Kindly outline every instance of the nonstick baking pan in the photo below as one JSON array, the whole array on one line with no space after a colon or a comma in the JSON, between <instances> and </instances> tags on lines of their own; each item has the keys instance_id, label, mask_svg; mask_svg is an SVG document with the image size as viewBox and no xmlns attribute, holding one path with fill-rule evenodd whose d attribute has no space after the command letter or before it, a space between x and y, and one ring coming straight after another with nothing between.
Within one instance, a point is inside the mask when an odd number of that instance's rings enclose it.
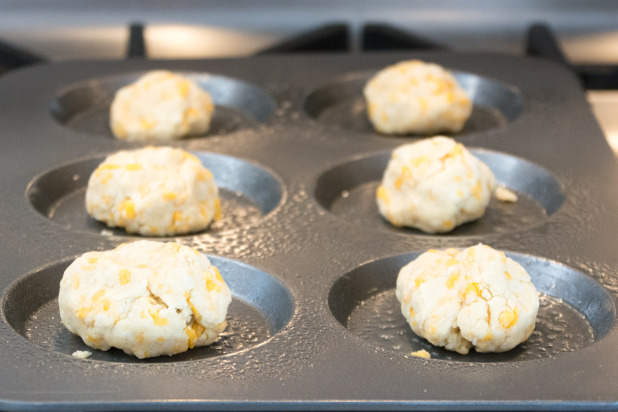
<instances>
[{"instance_id":1,"label":"nonstick baking pan","mask_svg":"<svg viewBox=\"0 0 618 412\"><path fill-rule=\"evenodd\" d=\"M489 54L420 53L276 56L226 60L68 62L34 67L0 77L0 313L0 409L15 410L402 410L406 409L527 410L618 409L618 333L616 310L618 291L618 167L576 80L566 70L541 60ZM164 238L197 248L213 260L234 292L227 329L215 344L173 356L139 360L118 350L96 351L86 360L72 358L73 351L90 349L61 325L57 307L58 284L67 265L85 251L106 250L141 237L109 229L86 216L83 200L89 174L108 153L141 146L114 140L108 126L108 108L115 91L150 69L170 69L191 77L212 94L217 109L211 133L171 143L196 154L213 173L223 195L223 219L208 230L185 236ZM465 130L453 136L489 165L500 182L520 195L515 205L491 201L485 217L441 236L391 226L378 216L374 195L391 150L401 144L417 141L424 136L388 137L373 132L364 115L363 84L376 71L392 63L413 58L439 63L450 69L474 100L474 112ZM542 297L536 330L529 340L507 353L461 355L438 348L413 334L400 313L393 291L399 268L427 249L472 246L481 242L502 251L526 267ZM420 359L409 354L423 348L431 353L431 359Z\"/></svg>"}]
</instances>

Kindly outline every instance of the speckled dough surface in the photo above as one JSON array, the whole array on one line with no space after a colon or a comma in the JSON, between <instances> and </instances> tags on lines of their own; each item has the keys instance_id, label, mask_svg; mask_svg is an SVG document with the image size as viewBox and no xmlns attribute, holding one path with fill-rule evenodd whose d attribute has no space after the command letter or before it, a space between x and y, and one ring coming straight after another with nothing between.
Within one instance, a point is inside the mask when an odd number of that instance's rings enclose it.
<instances>
[{"instance_id":1,"label":"speckled dough surface","mask_svg":"<svg viewBox=\"0 0 618 412\"><path fill-rule=\"evenodd\" d=\"M225 320L228 306L231 301L231 293L216 267L211 264L206 256L191 248L177 244L142 240L128 244L124 244L111 251L86 253L77 259L67 268L61 281L58 301L62 322L72 332L80 336L87 345L95 349L106 350L115 347L140 358L180 353L194 347L212 344L226 327Z\"/></svg>"},{"instance_id":2,"label":"speckled dough surface","mask_svg":"<svg viewBox=\"0 0 618 412\"><path fill-rule=\"evenodd\" d=\"M416 60L401 62L383 69L370 79L364 89L364 95L367 102L368 118L378 132L389 134L432 134L442 132L460 132L464 126L472 111L472 102L453 76L446 69L436 64Z\"/></svg>"},{"instance_id":3,"label":"speckled dough surface","mask_svg":"<svg viewBox=\"0 0 618 412\"><path fill-rule=\"evenodd\" d=\"M518 263L486 245L480 244L461 251L457 249L433 250L424 253L401 269L398 275L396 293L403 314L414 332L431 343L466 355L473 346L479 352L501 352L508 351L527 339L533 332L539 305L539 295L525 269Z\"/></svg>"},{"instance_id":4,"label":"speckled dough surface","mask_svg":"<svg viewBox=\"0 0 618 412\"><path fill-rule=\"evenodd\" d=\"M377 201L380 214L396 226L404 226L416 228L429 233L446 232L463 223L480 218L484 213L495 187L495 177L489 168L460 144L449 138L442 136L400 146L394 150L377 191Z\"/></svg>"},{"instance_id":5,"label":"speckled dough surface","mask_svg":"<svg viewBox=\"0 0 618 412\"><path fill-rule=\"evenodd\" d=\"M110 127L117 139L140 142L163 142L177 139L190 135L205 134L209 129L214 110L214 106L210 95L195 83L181 76L168 71L157 70L147 73L134 83L120 89L116 94L110 109Z\"/></svg>"},{"instance_id":6,"label":"speckled dough surface","mask_svg":"<svg viewBox=\"0 0 618 412\"><path fill-rule=\"evenodd\" d=\"M198 158L183 150L166 147L147 147L142 149L118 152L107 157L95 170L90 177L86 193L86 206L88 214L112 227L124 227L127 232L153 236L178 235L205 229L220 212L220 200L218 196L218 189L209 170L204 167Z\"/></svg>"}]
</instances>

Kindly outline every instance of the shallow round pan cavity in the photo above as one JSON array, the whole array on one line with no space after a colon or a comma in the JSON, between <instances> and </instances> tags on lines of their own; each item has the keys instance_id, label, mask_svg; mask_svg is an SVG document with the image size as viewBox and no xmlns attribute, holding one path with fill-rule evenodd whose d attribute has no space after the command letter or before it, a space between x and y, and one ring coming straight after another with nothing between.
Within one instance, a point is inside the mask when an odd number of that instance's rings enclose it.
<instances>
[{"instance_id":1,"label":"shallow round pan cavity","mask_svg":"<svg viewBox=\"0 0 618 412\"><path fill-rule=\"evenodd\" d=\"M366 104L362 92L365 84L376 72L363 72L350 74L316 89L307 95L304 105L304 110L309 116L322 123L342 129L346 129L351 131L379 135L373 128L367 117ZM457 81L473 101L473 111L464 128L460 133L449 135L458 136L483 132L505 126L519 117L523 109L523 100L517 88L495 80L469 73L452 71Z\"/></svg>"},{"instance_id":2,"label":"shallow round pan cavity","mask_svg":"<svg viewBox=\"0 0 618 412\"><path fill-rule=\"evenodd\" d=\"M261 89L249 83L229 77L204 73L178 73L193 81L210 94L215 105L215 112L209 132L204 136L192 136L196 137L205 137L213 135L225 135L242 129L251 128L267 122L276 111L276 102L271 96ZM146 72L94 79L69 86L59 92L56 98L50 104L50 115L62 125L77 132L96 137L114 139L109 124L109 110L115 94L120 88L134 82Z\"/></svg>"},{"instance_id":3,"label":"shallow round pan cavity","mask_svg":"<svg viewBox=\"0 0 618 412\"><path fill-rule=\"evenodd\" d=\"M195 348L176 355L142 359L124 354L121 350L112 348L108 351L95 350L87 346L78 336L71 333L61 322L58 307L59 284L65 270L72 261L67 261L55 264L21 277L8 288L2 300L2 311L9 325L32 344L49 351L61 353L71 356L74 351L80 350L92 352L91 360L133 363L131 362L149 363L195 361L243 351L264 343L287 325L294 311L294 304L290 292L278 279L259 269L234 260L213 256L208 256L210 260L220 271L222 276L232 291L233 299L228 310L227 319L228 326L216 342L208 346Z\"/></svg>"},{"instance_id":4,"label":"shallow round pan cavity","mask_svg":"<svg viewBox=\"0 0 618 412\"><path fill-rule=\"evenodd\" d=\"M466 356L434 346L413 332L401 313L400 304L395 295L396 280L400 269L421 253L412 253L379 259L359 266L338 279L331 289L328 299L329 307L334 317L351 333L364 340L371 345L409 357L411 352L426 349L434 359L468 362L502 362L531 360L557 356L561 353L578 351L600 340L611 330L616 318L616 310L613 298L600 284L588 276L558 263L533 256L507 252L506 255L522 265L530 275L535 286L541 294L539 311L535 330L528 340L510 351L501 353L478 353L473 350Z\"/></svg>"},{"instance_id":5,"label":"shallow round pan cavity","mask_svg":"<svg viewBox=\"0 0 618 412\"><path fill-rule=\"evenodd\" d=\"M447 233L438 236L477 236L520 231L545 222L547 218L558 210L565 200L565 195L561 185L551 173L536 164L507 154L481 149L471 149L472 153L488 165L496 177L498 183L517 193L519 200L514 203L501 202L492 197L483 217L475 221L464 224ZM346 222L372 230L388 231L393 234L408 235L431 236L419 230L394 226L380 215L376 201L376 192L390 157L390 151L365 156L347 161L324 172L317 178L314 190L315 199L325 209Z\"/></svg>"},{"instance_id":6,"label":"shallow round pan cavity","mask_svg":"<svg viewBox=\"0 0 618 412\"><path fill-rule=\"evenodd\" d=\"M212 223L207 230L187 235L214 234L254 225L271 212L281 203L284 193L280 181L273 173L259 165L237 158L220 154L205 152L193 152L212 173L219 189L221 201L221 219ZM38 176L29 185L25 195L36 211L53 222L73 231L119 236L141 236L137 234L129 234L121 228L108 228L105 224L90 217L85 209L85 194L89 177L94 170L104 160L103 156L79 161L50 170Z\"/></svg>"}]
</instances>

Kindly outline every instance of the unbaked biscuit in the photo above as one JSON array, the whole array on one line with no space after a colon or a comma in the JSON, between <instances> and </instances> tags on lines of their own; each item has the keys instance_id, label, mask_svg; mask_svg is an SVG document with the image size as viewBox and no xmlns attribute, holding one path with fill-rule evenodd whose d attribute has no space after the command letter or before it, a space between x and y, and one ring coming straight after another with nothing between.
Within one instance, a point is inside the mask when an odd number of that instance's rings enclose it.
<instances>
[{"instance_id":1,"label":"unbaked biscuit","mask_svg":"<svg viewBox=\"0 0 618 412\"><path fill-rule=\"evenodd\" d=\"M439 65L415 60L399 62L382 70L369 80L364 89L368 117L376 130L386 134L416 134L455 133L462 130L472 111L472 102L451 73Z\"/></svg>"},{"instance_id":2,"label":"unbaked biscuit","mask_svg":"<svg viewBox=\"0 0 618 412\"><path fill-rule=\"evenodd\" d=\"M396 226L405 226L419 229L428 233L448 232L460 224L480 218L484 213L495 187L495 178L489 167L474 156L461 144L448 137L439 136L414 143L402 145L394 150L386 169L376 195L380 214Z\"/></svg>"},{"instance_id":3,"label":"unbaked biscuit","mask_svg":"<svg viewBox=\"0 0 618 412\"><path fill-rule=\"evenodd\" d=\"M180 149L165 147L147 147L142 149L121 151L107 157L95 170L90 177L86 193L86 209L92 217L112 227L121 227L130 233L155 236L177 235L203 230L220 215L220 201L216 184L210 171L204 167L198 158L187 152Z\"/></svg>"},{"instance_id":4,"label":"unbaked biscuit","mask_svg":"<svg viewBox=\"0 0 618 412\"><path fill-rule=\"evenodd\" d=\"M192 81L179 75L168 71L159 70L147 73L135 82L118 90L111 105L110 112L110 128L117 139L139 142L165 142L181 138L185 136L205 134L209 130L214 109L211 96Z\"/></svg>"},{"instance_id":5,"label":"unbaked biscuit","mask_svg":"<svg viewBox=\"0 0 618 412\"><path fill-rule=\"evenodd\" d=\"M480 244L461 251L457 249L433 250L424 253L401 269L397 281L396 295L401 304L402 313L415 333L433 344L466 355L473 346L477 352L506 352L528 339L534 329L539 306L539 295L528 274L521 265L488 246Z\"/></svg>"},{"instance_id":6,"label":"unbaked biscuit","mask_svg":"<svg viewBox=\"0 0 618 412\"><path fill-rule=\"evenodd\" d=\"M66 270L61 281L58 301L62 323L73 333L78 334L89 347L105 351L113 347L121 349L128 354L143 358L180 353L192 348L211 344L226 327L226 313L231 300L231 293L216 267L212 265L206 256L188 247L177 244L142 240L137 242L122 245L111 251L85 253L74 261Z\"/></svg>"}]
</instances>

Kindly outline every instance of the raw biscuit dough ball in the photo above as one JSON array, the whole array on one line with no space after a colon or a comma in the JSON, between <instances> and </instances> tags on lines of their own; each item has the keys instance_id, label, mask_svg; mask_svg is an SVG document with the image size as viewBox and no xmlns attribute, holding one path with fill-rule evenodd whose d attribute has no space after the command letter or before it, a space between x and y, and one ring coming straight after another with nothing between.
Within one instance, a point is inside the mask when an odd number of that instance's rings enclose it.
<instances>
[{"instance_id":1,"label":"raw biscuit dough ball","mask_svg":"<svg viewBox=\"0 0 618 412\"><path fill-rule=\"evenodd\" d=\"M89 214L94 218L105 223L111 227L124 227L127 232L153 236L179 235L205 229L213 219L217 219L220 214L220 200L218 196L218 189L209 170L204 167L198 158L180 149L165 147L147 147L142 149L118 152L107 157L95 170L90 177L86 193L86 207Z\"/></svg>"},{"instance_id":2,"label":"raw biscuit dough ball","mask_svg":"<svg viewBox=\"0 0 618 412\"><path fill-rule=\"evenodd\" d=\"M387 134L433 134L441 132L458 132L462 130L472 111L472 102L453 76L441 66L416 60L401 62L383 69L370 79L364 89L364 95L367 103L368 117L376 131Z\"/></svg>"},{"instance_id":3,"label":"raw biscuit dough ball","mask_svg":"<svg viewBox=\"0 0 618 412\"><path fill-rule=\"evenodd\" d=\"M508 351L527 339L533 332L539 305L539 295L525 269L518 263L486 245L480 244L461 251L457 249L433 250L424 253L401 269L398 276L396 294L401 304L402 313L415 333L437 346L466 355L473 345L477 352L501 352Z\"/></svg>"},{"instance_id":4,"label":"raw biscuit dough ball","mask_svg":"<svg viewBox=\"0 0 618 412\"><path fill-rule=\"evenodd\" d=\"M192 348L211 344L226 327L226 313L231 300L231 293L216 267L212 265L206 256L191 248L177 244L142 240L137 242L122 245L113 250L101 252L89 252L76 259L66 270L61 281L58 301L62 323L73 333L79 335L88 346L105 351L113 347L121 349L128 354L143 358L177 354Z\"/></svg>"},{"instance_id":5,"label":"raw biscuit dough ball","mask_svg":"<svg viewBox=\"0 0 618 412\"><path fill-rule=\"evenodd\" d=\"M120 89L116 94L110 109L110 126L113 133L118 139L139 142L165 142L181 138L188 135L204 134L209 130L214 108L210 95L193 82L176 74L166 71L152 71L143 76L134 83Z\"/></svg>"},{"instance_id":6,"label":"raw biscuit dough ball","mask_svg":"<svg viewBox=\"0 0 618 412\"><path fill-rule=\"evenodd\" d=\"M417 228L428 233L446 232L463 223L482 217L495 189L495 178L489 167L474 156L461 144L448 137L438 136L415 143L403 145L395 149L385 171L381 184L377 191L377 201L380 214L396 226L403 226Z\"/></svg>"}]
</instances>

